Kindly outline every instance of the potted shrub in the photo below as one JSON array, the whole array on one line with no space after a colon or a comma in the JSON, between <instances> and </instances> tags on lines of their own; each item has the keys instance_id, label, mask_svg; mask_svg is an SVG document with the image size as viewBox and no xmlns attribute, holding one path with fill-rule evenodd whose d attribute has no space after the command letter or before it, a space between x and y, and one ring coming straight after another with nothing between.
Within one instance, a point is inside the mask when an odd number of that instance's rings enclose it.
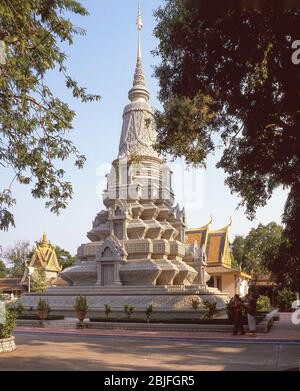
<instances>
[{"instance_id":1,"label":"potted shrub","mask_svg":"<svg viewBox=\"0 0 300 391\"><path fill-rule=\"evenodd\" d=\"M260 312L266 313L271 311L272 309L271 302L269 297L264 295L260 295L257 301L257 311Z\"/></svg>"},{"instance_id":2,"label":"potted shrub","mask_svg":"<svg viewBox=\"0 0 300 391\"><path fill-rule=\"evenodd\" d=\"M15 338L16 337L12 336L12 333L15 328L16 324L16 316L13 310L7 306L5 305L4 304L1 318L3 318L0 324L0 353L3 353L12 351L16 349L15 342Z\"/></svg>"},{"instance_id":3,"label":"potted shrub","mask_svg":"<svg viewBox=\"0 0 300 391\"><path fill-rule=\"evenodd\" d=\"M79 321L82 323L86 317L86 315L88 308L87 300L85 296L80 295L76 298L74 308Z\"/></svg>"},{"instance_id":4,"label":"potted shrub","mask_svg":"<svg viewBox=\"0 0 300 391\"><path fill-rule=\"evenodd\" d=\"M37 310L38 311L38 315L41 321L41 324L44 325L44 322L47 318L51 310L51 309L49 305L48 301L40 298L38 303Z\"/></svg>"},{"instance_id":5,"label":"potted shrub","mask_svg":"<svg viewBox=\"0 0 300 391\"><path fill-rule=\"evenodd\" d=\"M196 312L199 308L201 303L200 302L198 299L193 299L191 305L192 303L192 307Z\"/></svg>"},{"instance_id":6,"label":"potted shrub","mask_svg":"<svg viewBox=\"0 0 300 391\"><path fill-rule=\"evenodd\" d=\"M124 307L124 311L126 314L128 318L129 321L131 319L131 315L132 315L135 309L133 306L125 305Z\"/></svg>"},{"instance_id":7,"label":"potted shrub","mask_svg":"<svg viewBox=\"0 0 300 391\"><path fill-rule=\"evenodd\" d=\"M112 311L111 305L110 307L108 304L105 304L105 309L104 311L107 319L108 321L109 316Z\"/></svg>"},{"instance_id":8,"label":"potted shrub","mask_svg":"<svg viewBox=\"0 0 300 391\"><path fill-rule=\"evenodd\" d=\"M150 321L150 317L152 316L153 312L153 306L151 303L146 309L145 311L147 323L151 322Z\"/></svg>"},{"instance_id":9,"label":"potted shrub","mask_svg":"<svg viewBox=\"0 0 300 391\"><path fill-rule=\"evenodd\" d=\"M213 319L214 316L218 313L217 306L217 302L210 302L205 300L204 299L203 304L205 308L205 312L203 318L205 320L209 320Z\"/></svg>"},{"instance_id":10,"label":"potted shrub","mask_svg":"<svg viewBox=\"0 0 300 391\"><path fill-rule=\"evenodd\" d=\"M195 311L196 312L199 310L201 303L199 299L193 299L191 303L192 307ZM195 320L194 318L193 320Z\"/></svg>"}]
</instances>

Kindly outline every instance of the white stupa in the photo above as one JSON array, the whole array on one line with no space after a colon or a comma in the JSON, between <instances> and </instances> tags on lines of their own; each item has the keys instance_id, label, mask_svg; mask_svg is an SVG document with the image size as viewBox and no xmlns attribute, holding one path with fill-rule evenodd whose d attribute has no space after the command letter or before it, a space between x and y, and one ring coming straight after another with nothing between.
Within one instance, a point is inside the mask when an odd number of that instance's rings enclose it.
<instances>
[{"instance_id":1,"label":"white stupa","mask_svg":"<svg viewBox=\"0 0 300 391\"><path fill-rule=\"evenodd\" d=\"M215 300L218 304L218 308L223 308L228 297L214 288L208 288L206 284L209 277L205 270L206 264L205 253L195 246L187 246L185 233L186 229L185 211L174 205L174 194L172 188L172 173L168 166L155 150L156 132L154 111L149 102L150 95L145 83L141 54L140 34L142 27L141 13L139 7L137 23L138 35L138 53L133 85L129 92L130 103L124 108L123 123L117 159L113 161L111 171L107 178L107 186L103 195L104 210L98 213L87 236L90 242L82 245L78 249L76 265L63 271L59 276L69 283L69 287L52 287L42 294L32 294L24 296L21 300L24 307L35 307L39 297L44 296L48 301L53 311L67 313L72 310L76 296L80 294L87 296L90 314L102 312L105 304L111 305L114 312L123 312L124 305L133 305L137 311L145 311L146 307L152 304L157 315L164 316L185 316L192 311L192 301L196 299Z\"/></svg>"}]
</instances>

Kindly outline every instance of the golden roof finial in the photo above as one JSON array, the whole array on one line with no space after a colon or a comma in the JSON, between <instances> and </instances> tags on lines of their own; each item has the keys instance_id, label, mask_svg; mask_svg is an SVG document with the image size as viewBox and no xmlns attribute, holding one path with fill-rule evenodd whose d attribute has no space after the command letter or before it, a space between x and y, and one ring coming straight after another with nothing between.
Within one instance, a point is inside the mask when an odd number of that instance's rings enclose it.
<instances>
[{"instance_id":1,"label":"golden roof finial","mask_svg":"<svg viewBox=\"0 0 300 391\"><path fill-rule=\"evenodd\" d=\"M42 239L40 243L40 246L45 247L47 247L49 243L47 237L46 232L44 231Z\"/></svg>"},{"instance_id":2,"label":"golden roof finial","mask_svg":"<svg viewBox=\"0 0 300 391\"><path fill-rule=\"evenodd\" d=\"M212 224L213 221L213 217L211 213L210 216L210 220L208 224Z\"/></svg>"}]
</instances>

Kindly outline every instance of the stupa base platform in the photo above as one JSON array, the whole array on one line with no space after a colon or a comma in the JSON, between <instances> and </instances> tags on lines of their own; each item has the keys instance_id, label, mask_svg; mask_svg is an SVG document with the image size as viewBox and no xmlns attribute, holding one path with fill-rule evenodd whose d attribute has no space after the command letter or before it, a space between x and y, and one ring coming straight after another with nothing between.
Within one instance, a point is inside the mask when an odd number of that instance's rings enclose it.
<instances>
[{"instance_id":1,"label":"stupa base platform","mask_svg":"<svg viewBox=\"0 0 300 391\"><path fill-rule=\"evenodd\" d=\"M82 295L86 296L89 307L87 317L104 316L104 307L106 304L111 306L114 317L124 317L124 306L129 305L135 308L134 312L137 317L140 312L144 318L146 308L152 304L154 316L164 319L195 317L195 311L192 307L193 300L216 302L218 311L225 310L229 298L227 294L222 293L215 289L211 288L204 289L198 286L155 286L151 287L147 286L112 286L108 287L96 286L71 286L69 287L61 287L49 288L45 293L33 293L24 295L17 301L24 306L26 311L36 311L39 299L47 300L51 308L51 313L67 316L74 316L74 304L77 296ZM200 305L199 311L204 310Z\"/></svg>"}]
</instances>

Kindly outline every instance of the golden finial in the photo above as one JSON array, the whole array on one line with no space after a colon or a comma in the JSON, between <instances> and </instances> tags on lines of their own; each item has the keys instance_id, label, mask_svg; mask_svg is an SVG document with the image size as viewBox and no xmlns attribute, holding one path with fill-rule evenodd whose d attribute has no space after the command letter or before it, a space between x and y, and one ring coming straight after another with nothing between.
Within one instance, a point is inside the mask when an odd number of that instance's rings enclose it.
<instances>
[{"instance_id":1,"label":"golden finial","mask_svg":"<svg viewBox=\"0 0 300 391\"><path fill-rule=\"evenodd\" d=\"M40 244L42 247L47 247L48 245L48 241L47 236L45 230L43 234L42 241L41 240Z\"/></svg>"}]
</instances>

